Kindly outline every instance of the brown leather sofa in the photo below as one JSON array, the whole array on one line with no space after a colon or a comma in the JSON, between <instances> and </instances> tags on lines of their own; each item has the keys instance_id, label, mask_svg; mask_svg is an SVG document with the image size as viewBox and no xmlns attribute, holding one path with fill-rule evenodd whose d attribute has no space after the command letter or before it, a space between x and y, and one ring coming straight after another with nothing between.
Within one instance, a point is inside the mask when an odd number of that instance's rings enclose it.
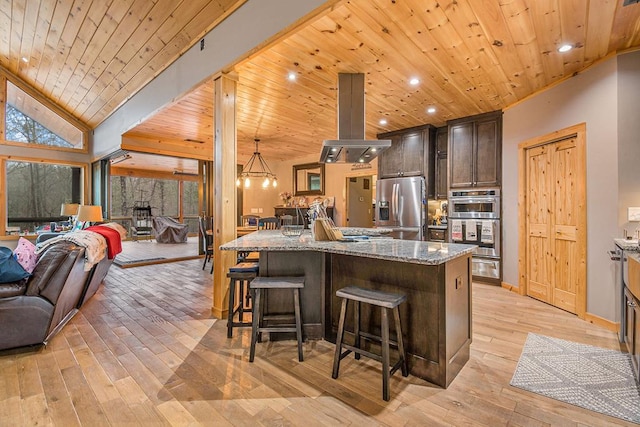
<instances>
[{"instance_id":1,"label":"brown leather sofa","mask_svg":"<svg viewBox=\"0 0 640 427\"><path fill-rule=\"evenodd\" d=\"M96 292L107 273L112 260L104 258L89 271L84 270L84 248L68 241L59 241L49 247L39 256L37 264L31 276L17 283L0 284L0 350L44 344L62 328L88 299Z\"/></svg>"}]
</instances>

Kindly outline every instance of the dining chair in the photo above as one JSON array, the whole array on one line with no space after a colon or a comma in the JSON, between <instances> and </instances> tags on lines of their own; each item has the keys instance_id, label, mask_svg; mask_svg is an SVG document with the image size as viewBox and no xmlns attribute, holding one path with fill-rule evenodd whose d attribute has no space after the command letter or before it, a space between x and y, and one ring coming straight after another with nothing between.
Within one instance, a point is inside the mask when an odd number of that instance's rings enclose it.
<instances>
[{"instance_id":1,"label":"dining chair","mask_svg":"<svg viewBox=\"0 0 640 427\"><path fill-rule=\"evenodd\" d=\"M213 254L214 250L213 241L213 217L205 217L199 216L198 218L200 235L201 235L202 245L202 250L205 256L203 265L202 269L204 270L207 262L211 260L211 268L210 273L213 273Z\"/></svg>"},{"instance_id":2,"label":"dining chair","mask_svg":"<svg viewBox=\"0 0 640 427\"><path fill-rule=\"evenodd\" d=\"M279 218L279 224L280 228L284 225L292 225L293 223L293 216L291 215L281 215Z\"/></svg>"},{"instance_id":3,"label":"dining chair","mask_svg":"<svg viewBox=\"0 0 640 427\"><path fill-rule=\"evenodd\" d=\"M258 229L263 230L274 230L279 228L279 220L275 217L263 217L265 218L260 218L258 221Z\"/></svg>"},{"instance_id":4,"label":"dining chair","mask_svg":"<svg viewBox=\"0 0 640 427\"><path fill-rule=\"evenodd\" d=\"M252 226L258 226L258 220L261 218L257 215L253 215L249 214L247 215L242 215L241 220L241 224L243 227Z\"/></svg>"}]
</instances>

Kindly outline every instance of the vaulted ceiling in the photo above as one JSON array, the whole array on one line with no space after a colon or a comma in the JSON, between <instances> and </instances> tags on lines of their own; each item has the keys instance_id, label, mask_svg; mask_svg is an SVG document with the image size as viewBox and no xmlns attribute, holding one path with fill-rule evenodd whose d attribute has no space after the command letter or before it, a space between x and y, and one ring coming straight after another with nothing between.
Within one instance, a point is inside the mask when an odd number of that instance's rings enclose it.
<instances>
[{"instance_id":1,"label":"vaulted ceiling","mask_svg":"<svg viewBox=\"0 0 640 427\"><path fill-rule=\"evenodd\" d=\"M260 138L263 157L281 159L319 153L322 140L336 137L336 107L337 75L340 71L366 73L366 117L368 138L377 133L424 124L444 125L447 120L505 108L582 70L608 56L640 46L640 3L623 7L623 0L610 1L560 0L353 0L338 2L326 12L269 47L233 66L239 77L238 92L238 157L245 160L253 150L253 139ZM119 1L63 0L48 2L6 0L0 3L0 64L91 126L98 124L243 1L155 1L139 0ZM128 135L171 141L190 139L212 144L212 84L206 84L130 131ZM564 55L556 49L566 43L574 47ZM420 80L416 85L409 84L412 77ZM435 113L427 113L427 107L435 107Z\"/></svg>"}]
</instances>

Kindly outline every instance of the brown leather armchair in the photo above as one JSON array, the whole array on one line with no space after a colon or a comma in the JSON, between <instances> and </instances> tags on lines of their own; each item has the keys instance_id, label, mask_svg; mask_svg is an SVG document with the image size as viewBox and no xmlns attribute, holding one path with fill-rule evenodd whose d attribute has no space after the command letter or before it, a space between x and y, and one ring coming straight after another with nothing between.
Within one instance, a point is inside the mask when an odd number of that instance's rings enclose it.
<instances>
[{"instance_id":1,"label":"brown leather armchair","mask_svg":"<svg viewBox=\"0 0 640 427\"><path fill-rule=\"evenodd\" d=\"M0 350L33 345L44 344L61 329L73 316L84 302L94 294L105 276L112 261L105 258L88 271L84 271L84 248L68 241L60 241L52 245L40 255L38 262L31 276L17 283L0 284Z\"/></svg>"}]
</instances>

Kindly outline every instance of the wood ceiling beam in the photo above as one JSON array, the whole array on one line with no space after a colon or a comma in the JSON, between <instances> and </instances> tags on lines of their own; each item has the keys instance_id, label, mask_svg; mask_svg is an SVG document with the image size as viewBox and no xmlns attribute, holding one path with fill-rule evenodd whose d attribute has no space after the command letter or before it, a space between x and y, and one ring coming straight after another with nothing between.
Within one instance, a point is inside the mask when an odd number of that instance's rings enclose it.
<instances>
[{"instance_id":1,"label":"wood ceiling beam","mask_svg":"<svg viewBox=\"0 0 640 427\"><path fill-rule=\"evenodd\" d=\"M121 149L131 151L135 151L153 154L201 160L212 160L213 149L212 144L203 144L179 140L173 140L161 138L155 138L129 134L122 135Z\"/></svg>"}]
</instances>

